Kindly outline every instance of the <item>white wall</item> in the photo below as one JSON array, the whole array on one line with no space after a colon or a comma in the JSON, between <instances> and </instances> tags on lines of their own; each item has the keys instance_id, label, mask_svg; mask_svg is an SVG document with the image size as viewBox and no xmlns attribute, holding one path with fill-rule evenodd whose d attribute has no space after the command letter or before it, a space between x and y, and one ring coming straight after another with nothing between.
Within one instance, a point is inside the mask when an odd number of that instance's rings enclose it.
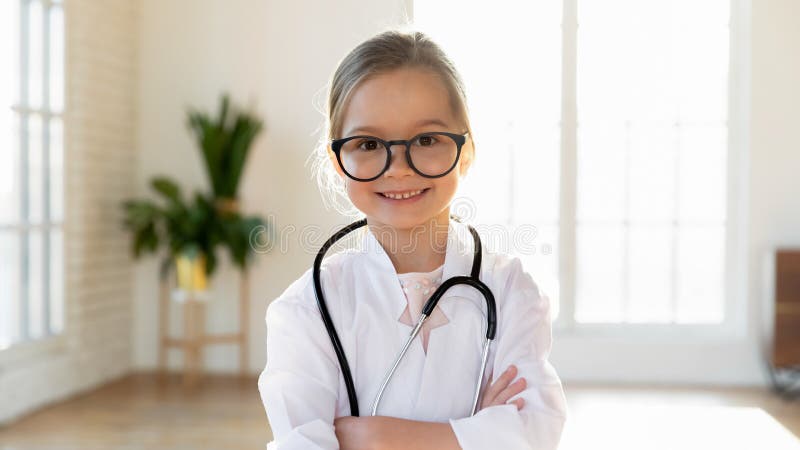
<instances>
[{"instance_id":1,"label":"white wall","mask_svg":"<svg viewBox=\"0 0 800 450\"><path fill-rule=\"evenodd\" d=\"M66 34L65 173L65 328L64 333L56 338L21 344L0 353L0 424L41 406L92 388L129 372L132 365L130 332L133 319L131 304L133 266L128 256L128 238L122 230L120 202L133 194L135 157L137 51L137 3L127 0L70 0L65 3Z\"/></svg>"},{"instance_id":2,"label":"white wall","mask_svg":"<svg viewBox=\"0 0 800 450\"><path fill-rule=\"evenodd\" d=\"M252 98L267 127L255 144L241 190L244 211L274 217L278 227L318 224L328 229L339 220L335 213L325 212L315 184L309 179L305 161L317 141L317 129L322 118L312 103L315 93L322 91L339 59L354 45L385 27L400 23L406 15L404 0L366 1L323 1L169 0L142 0L140 29L139 140L140 157L136 181L141 195L147 192L145 185L153 175L163 173L173 176L184 186L196 188L208 186L197 149L185 125L185 106L215 108L220 92L229 90L236 101L248 103ZM264 315L268 302L278 295L313 262L313 255L301 252L294 238L287 255L275 251L260 258L251 275L250 369L256 374L266 362ZM154 259L137 264L135 280L135 323L132 335L136 368L152 369L157 361L157 265ZM216 295L208 311L208 332L234 331L237 326L237 282L229 263L225 263L213 281ZM232 346L220 346L207 351L206 366L210 371L237 371L237 353ZM180 352L174 351L169 360L173 367L180 368ZM177 320L172 332L181 334Z\"/></svg>"},{"instance_id":3,"label":"white wall","mask_svg":"<svg viewBox=\"0 0 800 450\"><path fill-rule=\"evenodd\" d=\"M334 213L324 211L304 160L316 141L315 131L321 120L311 101L324 86L338 59L355 44L385 26L402 21L405 0L327 2L183 1L143 0L140 33L141 72L139 98L139 160L137 180L143 194L145 182L155 173L170 173L187 186L205 186L206 182L184 122L184 107L189 104L211 108L221 90L230 90L237 99L255 98L268 128L258 141L242 188L245 210L275 216L278 226L316 224L326 229L340 220ZM556 336L552 359L564 380L685 382L690 383L763 384L765 379L759 352L760 319L763 304L761 264L764 253L775 244L800 244L800 199L796 172L800 165L800 141L797 106L800 102L800 4L794 0L752 1L751 50L750 79L744 78L751 100L743 114L752 119L744 135L746 155L741 181L744 235L740 238L746 260L739 287L747 309L742 312L744 323L741 336L703 339L693 336L674 342L656 336L648 340L594 336ZM251 370L256 373L265 362L263 314L267 304L312 263L313 254L302 252L294 239L287 254L274 253L261 257L252 277ZM155 366L157 345L156 268L153 261L138 264L136 272L134 350L136 368L145 369ZM215 281L219 295L209 315L211 332L236 327L235 284L226 268ZM207 364L213 371L236 371L236 352L222 347L209 353Z\"/></svg>"},{"instance_id":4,"label":"white wall","mask_svg":"<svg viewBox=\"0 0 800 450\"><path fill-rule=\"evenodd\" d=\"M764 262L776 247L800 248L800 129L800 2L793 0L779 0L759 1L753 0L752 26L753 30L752 59L751 142L749 176L750 181L749 198L749 261L751 313L756 321L759 312L770 311L771 299L765 298L763 286L772 282L770 275L763 273ZM770 322L771 317L765 317L765 322Z\"/></svg>"}]
</instances>

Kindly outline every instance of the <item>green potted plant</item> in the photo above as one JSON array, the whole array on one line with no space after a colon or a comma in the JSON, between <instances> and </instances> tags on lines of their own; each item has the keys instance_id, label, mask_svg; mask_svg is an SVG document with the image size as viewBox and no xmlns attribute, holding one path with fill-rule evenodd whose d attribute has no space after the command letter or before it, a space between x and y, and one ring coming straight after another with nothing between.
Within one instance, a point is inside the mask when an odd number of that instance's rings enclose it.
<instances>
[{"instance_id":1,"label":"green potted plant","mask_svg":"<svg viewBox=\"0 0 800 450\"><path fill-rule=\"evenodd\" d=\"M232 106L229 97L226 93L221 97L218 114L215 118L202 111L191 110L188 115L188 123L201 151L206 171L212 190L215 207L220 219L220 230L222 244L227 247L233 260L239 268L246 268L248 256L254 254L250 250L250 237L253 231L259 227L267 227L261 218L254 216L243 216L240 212L238 189L252 143L263 128L263 122L254 115Z\"/></svg>"},{"instance_id":2,"label":"green potted plant","mask_svg":"<svg viewBox=\"0 0 800 450\"><path fill-rule=\"evenodd\" d=\"M142 200L128 200L123 203L125 213L124 226L133 233L133 253L136 258L148 253L155 253L163 242L167 248L167 256L161 271L166 271L170 263L174 261L178 270L178 285L181 290L193 292L204 291L207 285L206 276L214 272L216 264L215 246L219 244L221 234L212 200L199 193L195 194L192 202L185 201L177 185L167 177L155 177L150 184L160 197L160 201Z\"/></svg>"},{"instance_id":3,"label":"green potted plant","mask_svg":"<svg viewBox=\"0 0 800 450\"><path fill-rule=\"evenodd\" d=\"M165 176L156 177L150 182L160 201L133 199L123 202L124 225L132 234L132 250L135 258L158 251L162 244L167 247L167 257L162 264L162 276L166 276L172 266L176 268L179 288L185 291L196 292L206 290L207 279L217 267L217 246L226 247L238 269L246 269L254 253L250 240L258 229L268 230L268 225L261 217L244 215L240 212L237 194L239 184L252 142L262 128L262 122L251 114L234 110L227 95L223 95L218 118L211 118L203 112L193 111L188 112L190 128L197 139L212 189L210 194L195 193L191 201L185 200L177 184Z\"/></svg>"}]
</instances>

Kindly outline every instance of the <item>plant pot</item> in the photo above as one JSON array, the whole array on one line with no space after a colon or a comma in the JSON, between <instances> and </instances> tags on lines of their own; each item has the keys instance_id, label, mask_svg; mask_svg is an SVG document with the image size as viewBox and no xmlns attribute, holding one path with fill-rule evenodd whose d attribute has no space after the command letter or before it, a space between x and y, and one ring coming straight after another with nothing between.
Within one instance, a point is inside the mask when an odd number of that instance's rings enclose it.
<instances>
[{"instance_id":1,"label":"plant pot","mask_svg":"<svg viewBox=\"0 0 800 450\"><path fill-rule=\"evenodd\" d=\"M234 215L240 213L240 205L238 199L231 197L219 197L214 200L215 210L222 215Z\"/></svg>"},{"instance_id":2,"label":"plant pot","mask_svg":"<svg viewBox=\"0 0 800 450\"><path fill-rule=\"evenodd\" d=\"M206 290L208 285L206 270L206 261L205 256L201 253L188 254L187 252L179 255L175 258L177 277L177 288L188 293L202 292Z\"/></svg>"}]
</instances>

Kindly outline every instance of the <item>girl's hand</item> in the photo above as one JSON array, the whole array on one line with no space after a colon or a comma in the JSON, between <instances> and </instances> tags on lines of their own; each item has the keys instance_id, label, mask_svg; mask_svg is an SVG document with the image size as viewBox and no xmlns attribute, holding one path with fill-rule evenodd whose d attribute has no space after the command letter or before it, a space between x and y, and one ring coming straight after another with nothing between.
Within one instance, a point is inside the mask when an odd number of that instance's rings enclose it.
<instances>
[{"instance_id":1,"label":"girl's hand","mask_svg":"<svg viewBox=\"0 0 800 450\"><path fill-rule=\"evenodd\" d=\"M512 364L506 371L502 373L498 379L492 383L491 377L489 381L489 386L484 394L480 405L479 410L492 406L499 405L503 405L507 403L514 403L519 411L524 405L524 398L518 398L510 402L507 400L523 391L526 387L526 380L521 378L512 383L510 382L517 376L517 368Z\"/></svg>"}]
</instances>

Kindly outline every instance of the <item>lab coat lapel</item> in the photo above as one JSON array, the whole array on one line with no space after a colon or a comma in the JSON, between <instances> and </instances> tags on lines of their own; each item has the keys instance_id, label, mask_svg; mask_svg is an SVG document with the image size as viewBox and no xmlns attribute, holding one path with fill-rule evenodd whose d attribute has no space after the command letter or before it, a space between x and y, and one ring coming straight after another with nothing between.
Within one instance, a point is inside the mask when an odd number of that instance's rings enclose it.
<instances>
[{"instance_id":1,"label":"lab coat lapel","mask_svg":"<svg viewBox=\"0 0 800 450\"><path fill-rule=\"evenodd\" d=\"M465 327L465 321L471 322L481 318L479 311L485 311L485 303L482 296L471 286L458 285L449 289L442 297L437 305L450 322L446 325L432 330L422 379L414 410L414 416L424 420L442 421L448 419L447 411L468 410L473 372L470 368L474 363L472 356L480 350L480 336L469 327ZM452 277L470 275L472 269L474 242L467 225L451 220L448 235L447 247L442 279L446 280ZM477 309L468 306L471 302Z\"/></svg>"},{"instance_id":2,"label":"lab coat lapel","mask_svg":"<svg viewBox=\"0 0 800 450\"><path fill-rule=\"evenodd\" d=\"M448 241L442 279L443 281L456 276L467 276L471 273L473 257L474 241L466 225L455 221L451 219L449 223ZM442 297L437 305L450 320L457 305L451 301L445 301L449 297L457 296L466 298L476 303L476 306L481 307L481 303L476 298L475 288L463 285L458 285L449 289Z\"/></svg>"},{"instance_id":3,"label":"lab coat lapel","mask_svg":"<svg viewBox=\"0 0 800 450\"><path fill-rule=\"evenodd\" d=\"M432 343L434 340L447 341L449 323L432 331L427 357L423 352L420 342L414 342L405 357L404 362L418 361L422 366L422 377L407 373L404 381L402 363L389 386L379 409L379 414L384 415L403 410L412 418L420 414L426 415L437 414L440 407L436 405L438 385L445 380L441 375L442 367L460 367L464 365L456 353L449 351L447 342ZM407 305L407 301L397 278L397 273L388 255L368 227L362 242L362 249L366 257L367 270L375 276L381 289L379 293L386 301L381 306L397 323L398 336L386 364L387 369L401 349L407 338L410 328L398 321ZM466 225L450 219L443 272L443 280L456 276L469 275L472 267L474 243ZM464 301L474 302L481 312L485 309L482 298L472 287L460 285L450 288L440 300L437 306L451 322L454 318L457 310ZM392 398L398 401L402 398L406 406L392 405ZM422 383L409 387L408 380L420 379ZM409 365L405 368L409 370L414 366ZM399 417L406 414L394 414Z\"/></svg>"},{"instance_id":4,"label":"lab coat lapel","mask_svg":"<svg viewBox=\"0 0 800 450\"><path fill-rule=\"evenodd\" d=\"M367 226L362 243L362 250L366 256L367 267L364 268L377 277L381 287L386 291L380 293L387 298L388 305L385 305L390 315L396 319L400 317L406 306L407 302L403 293L397 277L397 273L391 260L377 239Z\"/></svg>"},{"instance_id":5,"label":"lab coat lapel","mask_svg":"<svg viewBox=\"0 0 800 450\"><path fill-rule=\"evenodd\" d=\"M381 354L380 360L369 361L377 370L378 378L370 381L374 388L368 395L364 407L365 415L371 410L372 403L385 374L400 352L408 337L410 328L398 320L407 306L407 302L398 278L394 265L378 240L367 226L363 239L361 250L365 254L363 270L369 274L375 284L372 290L376 298L370 300L375 302L374 307L382 311L381 315L388 321L375 325L381 329L380 333L391 333L388 346ZM418 353L414 342L386 388L378 411L379 415L407 418L411 418L417 393L419 374L415 369L420 367L419 362L421 347Z\"/></svg>"}]
</instances>

